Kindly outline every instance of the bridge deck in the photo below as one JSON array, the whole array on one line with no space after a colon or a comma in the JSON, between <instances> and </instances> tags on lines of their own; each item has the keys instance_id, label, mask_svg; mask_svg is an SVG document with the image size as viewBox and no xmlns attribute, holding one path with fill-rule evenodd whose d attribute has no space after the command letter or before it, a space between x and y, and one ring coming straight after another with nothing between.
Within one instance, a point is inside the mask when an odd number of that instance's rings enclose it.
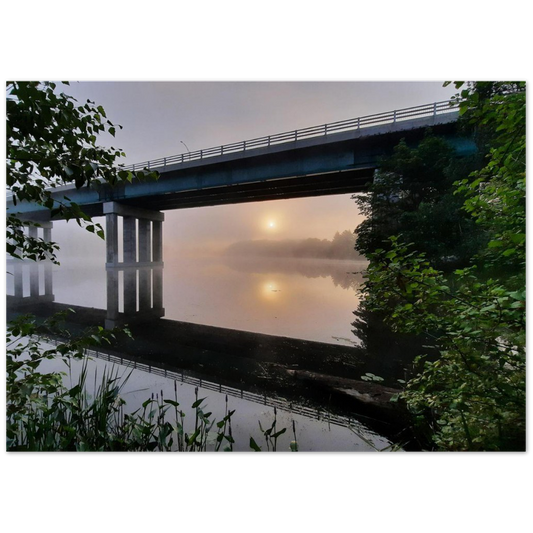
<instances>
[{"instance_id":1,"label":"bridge deck","mask_svg":"<svg viewBox=\"0 0 533 533\"><path fill-rule=\"evenodd\" d=\"M72 186L61 187L54 190L53 197L62 200L65 195L81 206L89 216L103 215L103 203L113 201L146 209L161 210L298 197L360 192L367 186L381 157L387 155L402 138L414 145L421 141L428 127L448 138L460 153L471 153L475 148L472 141L459 138L456 132L457 111L445 102L309 128L146 162L130 167L139 170L139 166L159 170L160 177L158 181L128 183L112 188L104 184L96 189L83 188L77 190ZM8 200L8 210L36 220L48 220L48 210L31 204L22 203L15 206Z\"/></svg>"}]
</instances>

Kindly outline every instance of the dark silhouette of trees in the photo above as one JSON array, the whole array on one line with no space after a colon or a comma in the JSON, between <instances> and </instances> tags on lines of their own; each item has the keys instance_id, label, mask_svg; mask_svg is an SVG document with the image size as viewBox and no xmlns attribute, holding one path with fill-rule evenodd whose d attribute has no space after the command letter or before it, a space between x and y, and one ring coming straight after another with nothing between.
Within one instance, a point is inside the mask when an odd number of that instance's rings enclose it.
<instances>
[{"instance_id":1,"label":"dark silhouette of trees","mask_svg":"<svg viewBox=\"0 0 533 533\"><path fill-rule=\"evenodd\" d=\"M313 238L302 240L258 240L240 241L229 246L224 252L225 256L258 257L267 257L311 259L356 260L366 260L354 249L356 237L353 232L346 230L341 233L336 232L332 240Z\"/></svg>"}]
</instances>

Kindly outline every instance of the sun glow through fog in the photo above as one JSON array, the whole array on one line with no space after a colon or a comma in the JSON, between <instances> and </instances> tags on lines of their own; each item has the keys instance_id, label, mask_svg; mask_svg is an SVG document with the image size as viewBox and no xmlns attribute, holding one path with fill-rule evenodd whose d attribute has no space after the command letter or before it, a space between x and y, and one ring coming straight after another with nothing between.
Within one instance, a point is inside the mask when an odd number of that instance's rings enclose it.
<instances>
[{"instance_id":1,"label":"sun glow through fog","mask_svg":"<svg viewBox=\"0 0 533 533\"><path fill-rule=\"evenodd\" d=\"M257 220L256 224L256 228L260 231L259 235L267 235L272 236L278 234L280 231L280 220L279 215L271 212L269 213L262 213Z\"/></svg>"}]
</instances>

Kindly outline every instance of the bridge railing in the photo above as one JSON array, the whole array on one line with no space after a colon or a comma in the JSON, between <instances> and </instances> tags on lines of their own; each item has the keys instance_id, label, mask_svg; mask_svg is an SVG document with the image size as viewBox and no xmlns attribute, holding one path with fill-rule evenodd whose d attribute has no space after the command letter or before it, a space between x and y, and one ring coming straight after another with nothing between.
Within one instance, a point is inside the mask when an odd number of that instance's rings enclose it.
<instances>
[{"instance_id":1,"label":"bridge railing","mask_svg":"<svg viewBox=\"0 0 533 533\"><path fill-rule=\"evenodd\" d=\"M443 101L355 118L276 134L185 153L151 160L123 167L128 170L140 170L146 168L151 170L164 168L170 165L181 164L213 157L293 142L307 138L325 136L342 132L358 130L377 125L393 124L419 118L434 117L457 111L460 103L456 100L451 101Z\"/></svg>"}]
</instances>

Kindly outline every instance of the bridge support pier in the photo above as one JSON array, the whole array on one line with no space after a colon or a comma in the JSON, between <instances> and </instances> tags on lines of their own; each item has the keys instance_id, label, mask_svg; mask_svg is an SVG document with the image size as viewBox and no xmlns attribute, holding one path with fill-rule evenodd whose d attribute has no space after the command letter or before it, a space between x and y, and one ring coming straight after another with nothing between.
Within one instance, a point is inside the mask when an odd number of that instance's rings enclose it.
<instances>
[{"instance_id":1,"label":"bridge support pier","mask_svg":"<svg viewBox=\"0 0 533 533\"><path fill-rule=\"evenodd\" d=\"M104 213L106 217L106 261L107 283L107 314L105 325L108 330L117 326L150 320L164 316L163 295L162 227L164 213L127 206L116 202L104 203ZM118 220L119 215L123 220L123 261L119 261L119 243ZM120 271L123 275L123 313L119 308L119 297Z\"/></svg>"},{"instance_id":2,"label":"bridge support pier","mask_svg":"<svg viewBox=\"0 0 533 533\"><path fill-rule=\"evenodd\" d=\"M8 303L14 307L18 307L54 301L52 264L49 260L43 261L24 261L16 259L8 259L7 263L10 271L13 275L14 285L14 292L13 296L8 296ZM35 239L41 238L46 242L51 242L51 238L53 222L39 222L40 227L34 226L27 226L27 232L29 237ZM24 270L29 271L29 294L24 295ZM41 288L40 279L40 271L44 271L44 286Z\"/></svg>"}]
</instances>

